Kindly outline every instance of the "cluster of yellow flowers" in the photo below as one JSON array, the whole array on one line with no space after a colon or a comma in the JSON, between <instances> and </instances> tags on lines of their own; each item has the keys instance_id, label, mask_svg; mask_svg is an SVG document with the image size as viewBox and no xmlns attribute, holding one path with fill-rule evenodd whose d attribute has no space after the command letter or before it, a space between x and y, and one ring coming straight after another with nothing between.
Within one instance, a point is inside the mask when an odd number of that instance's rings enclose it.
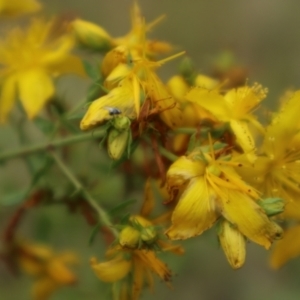
<instances>
[{"instance_id":1,"label":"cluster of yellow flowers","mask_svg":"<svg viewBox=\"0 0 300 300\"><path fill-rule=\"evenodd\" d=\"M153 178L146 180L144 201L139 214L129 216L113 227L117 229L116 239L109 247L106 253L107 262L99 262L93 257L90 262L92 269L102 281L112 283L113 299L138 299L145 284L153 288L152 272L156 274L169 285L172 272L158 257L159 252L169 251L178 254L184 254L181 245L172 245L171 240L183 240L197 236L214 226L227 259L232 268L240 268L245 262L247 240L269 249L274 241L281 239L275 244L270 263L275 268L282 266L286 261L300 254L300 224L300 133L299 129L300 91L290 91L281 100L279 112L273 114L269 125L261 124L254 112L267 95L267 89L258 84L229 87L226 82L195 72L188 59L184 60L180 74L175 75L165 84L155 71L169 60L182 56L182 52L161 60L155 58L172 50L172 46L165 42L146 39L146 34L161 18L147 25L135 1L131 13L132 27L129 33L123 37L114 38L98 25L79 19L68 22L53 20L34 19L27 29L13 29L8 37L0 42L0 80L1 84L0 105L0 122L6 121L16 98L20 99L27 117L33 119L55 95L54 77L67 73L85 76L85 72L89 73L89 66L84 67L79 57L70 53L73 48L78 46L102 53L104 57L95 79L99 80L98 94L92 100L80 122L80 130L104 129L108 155L113 160L119 162L129 159L138 145L151 145L153 149ZM40 281L51 286L47 291L63 284L73 283L76 279L65 270L66 276L52 277L50 270L54 264L63 266L68 259L57 257L45 250L42 258L44 267L34 266ZM22 2L21 12L28 4L28 11L34 11L40 7L35 1L2 1L1 11L13 14L11 5ZM150 218L156 203L155 198L162 198L168 211L154 219ZM24 252L33 251L23 246L19 260L29 268L28 259L32 254L24 256ZM278 225L278 221L284 225L284 230Z\"/></svg>"}]
</instances>

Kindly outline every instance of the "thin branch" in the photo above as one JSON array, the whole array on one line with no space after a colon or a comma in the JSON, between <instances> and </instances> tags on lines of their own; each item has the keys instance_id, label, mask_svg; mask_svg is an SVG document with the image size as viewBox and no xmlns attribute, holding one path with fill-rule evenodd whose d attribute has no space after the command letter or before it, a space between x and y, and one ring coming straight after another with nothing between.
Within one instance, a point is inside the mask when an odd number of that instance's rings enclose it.
<instances>
[{"instance_id":1,"label":"thin branch","mask_svg":"<svg viewBox=\"0 0 300 300\"><path fill-rule=\"evenodd\" d=\"M66 138L60 139L58 139L51 142L47 142L34 145L20 148L21 149L11 150L0 153L0 162L17 157L20 157L30 155L38 152L42 152L49 149L54 149L62 147L68 145L94 139L101 137L103 137L105 133L105 131L102 131L93 133L87 133L75 135Z\"/></svg>"},{"instance_id":2,"label":"thin branch","mask_svg":"<svg viewBox=\"0 0 300 300\"><path fill-rule=\"evenodd\" d=\"M94 208L97 213L102 224L108 227L116 237L118 236L118 232L117 231L113 226L110 220L108 215L91 195L84 187L69 168L68 167L58 155L52 151L51 150L51 155L55 162L56 162L58 166L65 175L74 186L77 190L79 192L80 192L87 202Z\"/></svg>"}]
</instances>

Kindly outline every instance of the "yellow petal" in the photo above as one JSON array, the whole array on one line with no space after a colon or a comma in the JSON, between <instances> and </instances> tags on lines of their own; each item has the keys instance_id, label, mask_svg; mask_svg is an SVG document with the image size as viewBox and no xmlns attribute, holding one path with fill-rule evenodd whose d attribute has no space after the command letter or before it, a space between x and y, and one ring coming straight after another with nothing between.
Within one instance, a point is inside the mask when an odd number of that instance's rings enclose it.
<instances>
[{"instance_id":1,"label":"yellow petal","mask_svg":"<svg viewBox=\"0 0 300 300\"><path fill-rule=\"evenodd\" d=\"M32 290L32 299L35 300L45 300L49 299L49 298L54 291L60 287L59 284L52 279L48 277L40 277L34 284Z\"/></svg>"},{"instance_id":2,"label":"yellow petal","mask_svg":"<svg viewBox=\"0 0 300 300\"><path fill-rule=\"evenodd\" d=\"M59 257L51 259L48 263L47 269L46 271L49 276L50 277L56 282L60 284L66 285L75 283L77 279L75 275L69 270L62 260Z\"/></svg>"},{"instance_id":3,"label":"yellow petal","mask_svg":"<svg viewBox=\"0 0 300 300\"><path fill-rule=\"evenodd\" d=\"M54 88L53 83L50 77L46 72L41 69L34 69L23 73L19 75L19 93L20 99L24 108L24 109L28 116L28 118L34 118L37 114L54 93Z\"/></svg>"},{"instance_id":4,"label":"yellow petal","mask_svg":"<svg viewBox=\"0 0 300 300\"><path fill-rule=\"evenodd\" d=\"M72 37L68 35L63 35L58 38L57 38L53 44L51 51L45 51L42 57L41 56L41 61L40 63L47 66L47 67L51 67L52 65L56 65L63 62L69 55L69 53L73 47L74 45L74 41ZM54 22L53 24L49 25L55 26ZM54 30L51 28L50 26L50 30Z\"/></svg>"},{"instance_id":5,"label":"yellow petal","mask_svg":"<svg viewBox=\"0 0 300 300\"><path fill-rule=\"evenodd\" d=\"M141 261L139 255L136 254L137 250L133 256L134 263L133 264L133 277L132 296L132 300L136 300L140 299L140 295L143 287L144 279L145 272L146 272L144 264Z\"/></svg>"},{"instance_id":6,"label":"yellow petal","mask_svg":"<svg viewBox=\"0 0 300 300\"><path fill-rule=\"evenodd\" d=\"M29 13L34 12L40 9L41 5L35 0L21 0L23 1L17 0L2 0L0 4L0 14L6 16L17 16L21 14Z\"/></svg>"},{"instance_id":7,"label":"yellow petal","mask_svg":"<svg viewBox=\"0 0 300 300\"><path fill-rule=\"evenodd\" d=\"M10 76L4 80L2 85L1 88L0 109L0 123L1 123L5 122L8 114L11 110L15 101L16 95L17 81L17 77L15 76Z\"/></svg>"},{"instance_id":8,"label":"yellow petal","mask_svg":"<svg viewBox=\"0 0 300 300\"><path fill-rule=\"evenodd\" d=\"M128 53L128 49L126 47L122 46L118 46L107 53L104 57L102 62L101 71L105 79L115 68L116 68L118 64L122 63L126 63L126 58Z\"/></svg>"},{"instance_id":9,"label":"yellow petal","mask_svg":"<svg viewBox=\"0 0 300 300\"><path fill-rule=\"evenodd\" d=\"M92 102L80 123L80 129L83 130L88 130L93 128L98 125L100 125L106 121L107 121L113 118L112 117L109 113L109 110L105 108L107 107L111 107L110 104L110 100L108 96L108 94L97 99Z\"/></svg>"},{"instance_id":10,"label":"yellow petal","mask_svg":"<svg viewBox=\"0 0 300 300\"><path fill-rule=\"evenodd\" d=\"M123 80L119 85L119 86L113 89L106 95L99 98L92 102L87 111L85 115L81 121L80 126L81 130L88 130L94 128L94 127L103 123L114 117L109 114L109 108L116 108L121 111L122 115L126 116L132 119L136 117L133 99L133 93L131 85L128 80Z\"/></svg>"},{"instance_id":11,"label":"yellow petal","mask_svg":"<svg viewBox=\"0 0 300 300\"><path fill-rule=\"evenodd\" d=\"M274 246L273 251L271 255L270 264L272 268L277 269L281 267L287 262L292 259L295 258L300 255L300 238L299 240L300 232L300 225L296 225L286 230L284 234L284 238L276 243Z\"/></svg>"},{"instance_id":12,"label":"yellow petal","mask_svg":"<svg viewBox=\"0 0 300 300\"><path fill-rule=\"evenodd\" d=\"M300 123L299 121L300 101L300 91L297 91L286 101L283 104L280 111L273 119L271 125L267 128L267 132L265 137L263 146L263 150L268 156L272 156L272 158L278 158L282 155L285 155L286 147L286 141L290 141L295 134L299 131L299 127Z\"/></svg>"},{"instance_id":13,"label":"yellow petal","mask_svg":"<svg viewBox=\"0 0 300 300\"><path fill-rule=\"evenodd\" d=\"M84 69L82 61L77 57L73 55L68 55L64 60L57 63L56 62L51 64L51 66L48 66L51 72L54 76L58 76L62 74L75 74L81 76L86 77L86 73Z\"/></svg>"},{"instance_id":14,"label":"yellow petal","mask_svg":"<svg viewBox=\"0 0 300 300\"><path fill-rule=\"evenodd\" d=\"M219 239L224 252L232 268L237 269L241 267L244 263L246 255L246 251L245 247L246 245L244 236L228 222L224 219L221 224L221 230L219 234Z\"/></svg>"},{"instance_id":15,"label":"yellow petal","mask_svg":"<svg viewBox=\"0 0 300 300\"><path fill-rule=\"evenodd\" d=\"M182 76L176 75L178 76L172 76L174 77L170 78L167 84L167 86L169 90L176 100L181 101L179 102L184 102L184 97L185 95L188 91L189 87L185 81Z\"/></svg>"},{"instance_id":16,"label":"yellow petal","mask_svg":"<svg viewBox=\"0 0 300 300\"><path fill-rule=\"evenodd\" d=\"M218 81L210 77L206 76L202 74L200 74L196 76L195 81L195 86L196 86L211 90L212 89L216 88L219 83Z\"/></svg>"},{"instance_id":17,"label":"yellow petal","mask_svg":"<svg viewBox=\"0 0 300 300\"><path fill-rule=\"evenodd\" d=\"M90 261L91 266L98 278L104 282L106 282L110 283L118 281L125 277L129 272L131 269L132 264L130 260L125 260L122 256L121 254L113 259L106 262L98 263L96 259L97 258L92 258Z\"/></svg>"},{"instance_id":18,"label":"yellow petal","mask_svg":"<svg viewBox=\"0 0 300 300\"><path fill-rule=\"evenodd\" d=\"M238 191L234 190L227 189L223 189L223 193L228 196L219 198L222 204L223 210L222 215L231 223L243 234L251 240L258 244L264 246L267 250L271 245L272 241L281 237L282 233L282 229L275 223L270 221L258 204L254 201L247 195Z\"/></svg>"},{"instance_id":19,"label":"yellow petal","mask_svg":"<svg viewBox=\"0 0 300 300\"><path fill-rule=\"evenodd\" d=\"M220 94L215 90L209 90L204 88L196 87L192 89L191 89L187 95L184 97L188 100L192 102L196 103L204 108L214 115L217 118L221 121L227 121L230 119L231 113L226 104L222 95Z\"/></svg>"},{"instance_id":20,"label":"yellow petal","mask_svg":"<svg viewBox=\"0 0 300 300\"><path fill-rule=\"evenodd\" d=\"M266 96L267 90L260 85L256 83L252 87L246 86L235 89L231 89L230 91L225 94L224 99L228 105L229 108L232 112L232 117L236 119L242 119L246 115L262 101Z\"/></svg>"},{"instance_id":21,"label":"yellow petal","mask_svg":"<svg viewBox=\"0 0 300 300\"><path fill-rule=\"evenodd\" d=\"M237 142L241 147L249 160L250 163L254 163L257 157L256 158L255 152L256 150L254 140L250 131L247 124L245 122L233 119L231 119L230 122L230 126L233 132L236 137Z\"/></svg>"},{"instance_id":22,"label":"yellow petal","mask_svg":"<svg viewBox=\"0 0 300 300\"><path fill-rule=\"evenodd\" d=\"M114 85L112 84L117 83L122 79L129 75L131 69L128 65L127 63L120 63L115 67L107 77L105 81L106 83L110 83L105 85L112 88L113 86Z\"/></svg>"},{"instance_id":23,"label":"yellow petal","mask_svg":"<svg viewBox=\"0 0 300 300\"><path fill-rule=\"evenodd\" d=\"M135 75L132 79L133 83L133 97L135 109L135 111L138 118L140 111L140 85Z\"/></svg>"},{"instance_id":24,"label":"yellow petal","mask_svg":"<svg viewBox=\"0 0 300 300\"><path fill-rule=\"evenodd\" d=\"M153 209L155 204L155 200L154 193L151 180L152 179L148 178L145 185L144 192L144 199L141 210L141 215L145 217L149 216ZM154 185L154 182L153 183Z\"/></svg>"},{"instance_id":25,"label":"yellow petal","mask_svg":"<svg viewBox=\"0 0 300 300\"><path fill-rule=\"evenodd\" d=\"M167 282L170 281L172 274L170 270L165 263L158 259L153 251L145 250L136 250L135 253L148 269L152 270L155 273L163 280Z\"/></svg>"},{"instance_id":26,"label":"yellow petal","mask_svg":"<svg viewBox=\"0 0 300 300\"><path fill-rule=\"evenodd\" d=\"M187 181L193 178L203 175L205 170L205 164L200 161L194 161L191 159L185 156L181 156L171 165L167 173L167 185L171 187L175 186L179 186L183 184Z\"/></svg>"},{"instance_id":27,"label":"yellow petal","mask_svg":"<svg viewBox=\"0 0 300 300\"><path fill-rule=\"evenodd\" d=\"M217 219L217 214L215 210L215 194L207 185L204 178L200 177L192 180L182 195L172 215L172 226L166 231L166 235L172 240L181 239L186 239L200 234L211 227Z\"/></svg>"}]
</instances>

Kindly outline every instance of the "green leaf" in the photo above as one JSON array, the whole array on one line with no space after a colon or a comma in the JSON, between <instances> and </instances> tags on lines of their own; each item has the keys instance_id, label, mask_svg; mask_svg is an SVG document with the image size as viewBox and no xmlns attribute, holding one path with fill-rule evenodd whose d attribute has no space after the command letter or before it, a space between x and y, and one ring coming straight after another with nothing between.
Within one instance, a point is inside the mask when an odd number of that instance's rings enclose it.
<instances>
[{"instance_id":1,"label":"green leaf","mask_svg":"<svg viewBox=\"0 0 300 300\"><path fill-rule=\"evenodd\" d=\"M196 143L196 139L197 133L193 133L195 134L192 134L189 140L188 145L188 152L191 152L195 147Z\"/></svg>"},{"instance_id":2,"label":"green leaf","mask_svg":"<svg viewBox=\"0 0 300 300\"><path fill-rule=\"evenodd\" d=\"M30 186L26 188L26 189L5 195L1 197L1 204L4 205L15 205L20 203L25 199L27 199L30 193L34 187L43 176L48 170L54 162L49 158L47 157L44 161L44 162L43 166L38 169L34 174L31 180Z\"/></svg>"},{"instance_id":3,"label":"green leaf","mask_svg":"<svg viewBox=\"0 0 300 300\"><path fill-rule=\"evenodd\" d=\"M96 81L100 79L98 78L101 78L101 76L99 68L96 64L94 65L89 62L85 60L82 61L83 65L83 66L88 76L92 79Z\"/></svg>"},{"instance_id":4,"label":"green leaf","mask_svg":"<svg viewBox=\"0 0 300 300\"><path fill-rule=\"evenodd\" d=\"M90 247L93 243L97 233L98 233L100 228L102 227L102 223L100 222L96 224L92 230L91 234L90 235L88 244Z\"/></svg>"},{"instance_id":5,"label":"green leaf","mask_svg":"<svg viewBox=\"0 0 300 300\"><path fill-rule=\"evenodd\" d=\"M17 191L12 193L10 193L1 197L1 205L6 206L15 205L20 203L27 197L28 193L28 189L24 189L26 190Z\"/></svg>"},{"instance_id":6,"label":"green leaf","mask_svg":"<svg viewBox=\"0 0 300 300\"><path fill-rule=\"evenodd\" d=\"M40 129L43 133L48 134L52 133L55 128L55 123L52 121L47 120L40 117L36 117L34 120L35 125Z\"/></svg>"},{"instance_id":7,"label":"green leaf","mask_svg":"<svg viewBox=\"0 0 300 300\"><path fill-rule=\"evenodd\" d=\"M127 200L115 206L115 207L108 211L108 213L112 216L116 215L121 212L122 212L129 206L137 202L137 200L133 199L129 200Z\"/></svg>"},{"instance_id":8,"label":"green leaf","mask_svg":"<svg viewBox=\"0 0 300 300\"><path fill-rule=\"evenodd\" d=\"M120 224L128 224L129 222L130 217L130 213L125 214L122 218L121 217Z\"/></svg>"}]
</instances>

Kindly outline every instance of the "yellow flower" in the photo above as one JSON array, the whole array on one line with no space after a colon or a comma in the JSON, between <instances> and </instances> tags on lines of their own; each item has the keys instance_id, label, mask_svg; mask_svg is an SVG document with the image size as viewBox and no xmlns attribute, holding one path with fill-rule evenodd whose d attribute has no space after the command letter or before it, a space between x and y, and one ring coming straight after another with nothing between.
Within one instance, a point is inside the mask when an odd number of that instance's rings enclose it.
<instances>
[{"instance_id":1,"label":"yellow flower","mask_svg":"<svg viewBox=\"0 0 300 300\"><path fill-rule=\"evenodd\" d=\"M15 251L18 263L24 271L35 278L35 281L32 290L32 295L34 300L46 300L51 296L53 292L63 286L74 284L77 280L76 276L69 270L68 265L79 262L77 258L72 252L66 252L58 254L54 253L52 249L47 246L38 244L33 244L22 242L18 242L15 246Z\"/></svg>"},{"instance_id":2,"label":"yellow flower","mask_svg":"<svg viewBox=\"0 0 300 300\"><path fill-rule=\"evenodd\" d=\"M186 81L182 76L177 75L172 77L167 83L167 87L172 96L179 102L182 112L182 118L181 122L180 127L185 127L190 128L195 127L199 127L202 121L208 121L213 123L217 123L217 119L213 115L203 108L195 103L186 100L185 95L190 91L190 87ZM174 138L173 144L173 148L176 153L185 153L188 142L190 136L186 134L176 134ZM215 80L206 76L200 74L196 76L193 82L194 85L202 87L209 89L216 87L217 83Z\"/></svg>"},{"instance_id":3,"label":"yellow flower","mask_svg":"<svg viewBox=\"0 0 300 300\"><path fill-rule=\"evenodd\" d=\"M150 31L158 22L162 20L162 17L159 18L150 23L145 25L144 20L139 7L136 1L135 1L132 8L131 15L131 19L132 27L129 33L123 37L116 38L114 41L116 45L123 45L129 49L138 51L140 55L143 53L143 45L145 41L144 39L145 31ZM168 52L173 48L169 44L164 42L158 41L146 41L146 55L151 56L158 53L163 53Z\"/></svg>"},{"instance_id":4,"label":"yellow flower","mask_svg":"<svg viewBox=\"0 0 300 300\"><path fill-rule=\"evenodd\" d=\"M263 246L268 249L274 239L280 238L281 232L281 228L275 223L270 221L265 213L256 202L259 198L257 192L243 181L230 164L226 157L222 158L222 156L215 160L213 154L203 153L200 151L196 151L187 156L181 157L174 163L170 167L167 173L167 183L172 200L179 194L179 200L173 213L172 218L172 226L165 232L170 239L186 239L200 234L211 227L221 215L232 224L239 231L248 238L258 244Z\"/></svg>"},{"instance_id":5,"label":"yellow flower","mask_svg":"<svg viewBox=\"0 0 300 300\"><path fill-rule=\"evenodd\" d=\"M139 299L142 289L146 285L153 291L153 274L156 274L170 286L170 282L172 274L167 265L158 258L155 251L171 252L180 255L184 253L183 248L178 245L174 245L159 237L160 228L156 226L168 221L170 216L169 212L149 221L149 217L154 208L155 199L154 192L155 192L152 180L148 179L145 185L145 194L143 203L139 214L130 216L128 223L121 231L118 238L119 244L108 249L106 255L107 261L98 263L96 258L92 258L90 262L92 268L99 279L108 283L113 283L113 289L114 299L127 300L132 300Z\"/></svg>"},{"instance_id":6,"label":"yellow flower","mask_svg":"<svg viewBox=\"0 0 300 300\"><path fill-rule=\"evenodd\" d=\"M29 119L35 117L49 99L54 95L55 89L52 78L65 73L69 73L84 74L83 68L79 59L69 53L73 46L72 38L66 34L58 34L55 30L56 26L54 20L47 22L35 18L27 29L16 28L11 31L6 39L0 42L0 65L1 63L0 76L1 91L0 100L0 122L4 122L12 108L16 98L19 98Z\"/></svg>"},{"instance_id":7,"label":"yellow flower","mask_svg":"<svg viewBox=\"0 0 300 300\"><path fill-rule=\"evenodd\" d=\"M154 281L153 278L153 274L157 275L170 286L170 282L172 274L167 265L156 257L155 253L151 250L127 250L116 247L108 250L107 255L108 261L98 263L95 257L91 259L91 266L99 279L105 282L113 283L113 290L115 298L121 300L126 299L135 300L139 299L142 290L145 285L149 287L150 290L153 290Z\"/></svg>"},{"instance_id":8,"label":"yellow flower","mask_svg":"<svg viewBox=\"0 0 300 300\"><path fill-rule=\"evenodd\" d=\"M0 15L3 16L16 16L28 13L34 12L40 9L41 7L40 3L36 0L0 0Z\"/></svg>"},{"instance_id":9,"label":"yellow flower","mask_svg":"<svg viewBox=\"0 0 300 300\"><path fill-rule=\"evenodd\" d=\"M300 225L298 224L296 225L291 227L286 230L285 229L284 237L283 239L275 243L271 256L270 260L270 264L272 268L277 269L281 267L287 262L292 259L295 258L300 255L300 238L299 240L300 232Z\"/></svg>"},{"instance_id":10,"label":"yellow flower","mask_svg":"<svg viewBox=\"0 0 300 300\"><path fill-rule=\"evenodd\" d=\"M131 30L125 36L114 38L109 35L104 29L96 24L78 19L73 22L73 29L80 43L90 48L102 51L106 51L112 48L117 48L120 46L125 48L132 53L134 53L141 56L144 51L147 56L151 57L157 54L169 52L173 49L170 44L162 41L154 40L145 40L145 31L150 31L156 24L162 20L162 17L159 18L148 24L145 23L139 7L135 0L131 12Z\"/></svg>"},{"instance_id":11,"label":"yellow flower","mask_svg":"<svg viewBox=\"0 0 300 300\"><path fill-rule=\"evenodd\" d=\"M256 160L255 150L256 152L254 140L248 126L248 122L252 124L262 132L264 132L264 129L251 113L252 110L257 107L266 96L267 91L257 84L252 87L247 87L249 86L242 87L228 91L224 96L217 90L210 90L197 87L193 89L186 95L186 99L201 106L212 114L220 121L229 123L230 127L234 134L237 142L241 147L251 163L252 163Z\"/></svg>"},{"instance_id":12,"label":"yellow flower","mask_svg":"<svg viewBox=\"0 0 300 300\"><path fill-rule=\"evenodd\" d=\"M134 105L134 94L132 82L130 79L125 79L120 82L118 86L110 91L107 95L101 97L93 101L89 107L85 115L81 121L80 126L81 130L88 130L100 125L109 120L113 119L115 117L110 112L110 108L117 108L121 114L126 116L132 119L136 117L136 113Z\"/></svg>"},{"instance_id":13,"label":"yellow flower","mask_svg":"<svg viewBox=\"0 0 300 300\"><path fill-rule=\"evenodd\" d=\"M299 119L300 103L300 90L292 94L282 105L280 112L275 115L271 123L266 129L266 133L261 150L257 160L253 166L249 166L239 170L244 178L249 182L256 186L262 192L265 197L278 197L283 198L286 202L286 211L294 216L299 209L294 209L299 205L297 204L300 193L300 138L299 129L300 123Z\"/></svg>"},{"instance_id":14,"label":"yellow flower","mask_svg":"<svg viewBox=\"0 0 300 300\"><path fill-rule=\"evenodd\" d=\"M144 194L144 200L139 214L131 215L126 225L122 229L118 238L120 246L125 249L141 249L160 250L171 251L177 254L183 254L184 251L182 247L178 245L173 245L165 241L165 237L162 234L162 226L165 223L170 221L170 213L169 211L154 218L149 218L154 208L155 198L154 194L156 189L155 183L149 177L145 185Z\"/></svg>"},{"instance_id":15,"label":"yellow flower","mask_svg":"<svg viewBox=\"0 0 300 300\"><path fill-rule=\"evenodd\" d=\"M131 119L138 119L139 122L146 121L149 115L154 114L158 114L163 121L171 128L177 127L181 124L182 114L178 103L169 93L167 89L160 79L153 70L169 60L183 54L184 53L180 53L157 62L152 62L145 58L140 58L135 61L131 61L127 66L117 62L112 64L114 68L106 79L106 83L112 81L114 86L117 82L117 86L112 88L107 95L101 97L92 102L80 124L81 130L88 130L113 118L109 111L108 107L116 108L125 116ZM110 63L108 63L109 70Z\"/></svg>"}]
</instances>

